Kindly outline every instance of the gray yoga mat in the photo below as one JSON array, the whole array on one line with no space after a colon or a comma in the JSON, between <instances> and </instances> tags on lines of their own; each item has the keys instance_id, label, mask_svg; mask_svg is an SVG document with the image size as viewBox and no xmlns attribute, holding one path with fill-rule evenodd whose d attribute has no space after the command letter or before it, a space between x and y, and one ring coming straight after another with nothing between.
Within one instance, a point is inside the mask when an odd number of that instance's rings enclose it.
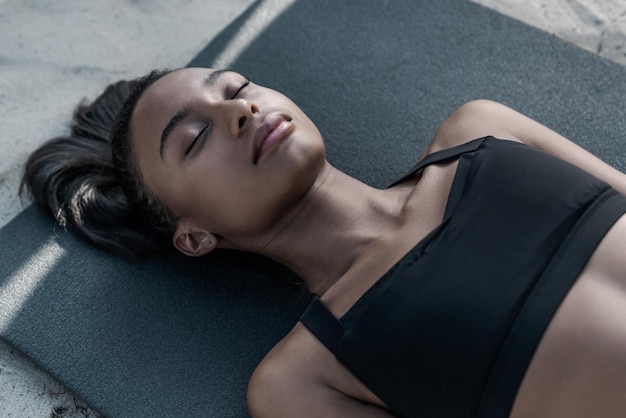
<instances>
[{"instance_id":1,"label":"gray yoga mat","mask_svg":"<svg viewBox=\"0 0 626 418\"><path fill-rule=\"evenodd\" d=\"M230 66L256 81L284 92L303 108L319 126L327 141L328 160L348 173L377 186L385 186L411 166L445 116L462 103L475 98L487 98L503 102L556 129L619 168L626 169L624 142L626 135L626 69L534 29L465 0L299 0L259 33ZM196 261L177 255L144 264L135 264L97 250L57 226L37 208L31 206L0 231L0 335L108 417L246 417L245 394L247 380L260 358L293 326L308 297L304 289L288 283L294 275L269 260L247 254L220 252ZM257 3L192 60L191 65L210 66L240 33L248 34L262 26L264 3Z\"/></svg>"}]
</instances>

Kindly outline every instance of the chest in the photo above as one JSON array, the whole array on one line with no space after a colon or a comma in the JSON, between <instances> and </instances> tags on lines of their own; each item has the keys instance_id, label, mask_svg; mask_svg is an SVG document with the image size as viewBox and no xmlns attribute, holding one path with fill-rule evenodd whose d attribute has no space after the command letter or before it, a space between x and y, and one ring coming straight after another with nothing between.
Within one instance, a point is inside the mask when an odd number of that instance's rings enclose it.
<instances>
[{"instance_id":1,"label":"chest","mask_svg":"<svg viewBox=\"0 0 626 418\"><path fill-rule=\"evenodd\" d=\"M496 158L474 161L462 181L454 180L446 206L453 202L451 212L446 208L443 222L430 219L432 230L411 249L381 275L372 278L365 274L372 285L356 293L351 306L330 305L330 314L313 315L313 321L303 314L303 322L313 331L318 317L334 326L339 336L324 344L347 369L395 411L404 411L405 415L431 415L437 411L449 411L451 416L471 416L489 391L490 376L512 329L517 329L518 315L522 310L535 318L535 294L548 295L548 302L540 304L542 326L550 320L550 312L558 307L559 299L577 273L556 274L568 280L553 281L552 260L559 264L562 257L553 256L569 251L570 233L597 199L604 195L605 186L579 171L566 166L553 170L560 163L533 153L526 158ZM520 344L512 343L514 360L504 364L515 369L515 380L522 374L542 331L539 326L521 334L525 339L525 352L519 356L516 349ZM529 161L551 175L528 175ZM537 283L544 283L549 291L534 292ZM515 395L515 381L503 396ZM450 405L449 399L458 400L457 406ZM520 326L529 323L524 315Z\"/></svg>"},{"instance_id":2,"label":"chest","mask_svg":"<svg viewBox=\"0 0 626 418\"><path fill-rule=\"evenodd\" d=\"M420 241L439 226L442 222L449 195L455 176L457 165L457 160L449 163L428 167L414 179L408 179L412 183L413 189L404 207L402 217L397 228L391 229L364 253L344 275L324 295L324 302L336 317L342 317L358 299L370 288L391 268Z\"/></svg>"}]
</instances>

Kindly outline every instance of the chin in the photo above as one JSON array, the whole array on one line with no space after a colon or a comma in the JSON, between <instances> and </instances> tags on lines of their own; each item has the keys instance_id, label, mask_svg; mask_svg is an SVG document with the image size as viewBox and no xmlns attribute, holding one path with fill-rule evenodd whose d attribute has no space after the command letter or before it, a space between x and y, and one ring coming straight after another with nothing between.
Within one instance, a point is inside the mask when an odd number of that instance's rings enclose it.
<instances>
[{"instance_id":1,"label":"chin","mask_svg":"<svg viewBox=\"0 0 626 418\"><path fill-rule=\"evenodd\" d=\"M296 143L288 144L293 148L289 150L294 162L294 166L299 172L298 176L315 180L321 171L325 163L325 146L323 141L319 140L320 141L311 141L304 143Z\"/></svg>"}]
</instances>

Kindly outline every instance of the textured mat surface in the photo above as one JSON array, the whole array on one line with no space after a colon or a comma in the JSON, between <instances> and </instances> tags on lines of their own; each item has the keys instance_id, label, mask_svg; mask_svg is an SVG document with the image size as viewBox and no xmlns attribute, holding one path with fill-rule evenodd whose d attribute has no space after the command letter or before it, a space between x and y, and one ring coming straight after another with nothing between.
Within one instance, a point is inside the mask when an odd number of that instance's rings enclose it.
<instances>
[{"instance_id":1,"label":"textured mat surface","mask_svg":"<svg viewBox=\"0 0 626 418\"><path fill-rule=\"evenodd\" d=\"M488 97L513 107L559 131L621 169L626 169L626 105L626 69L475 4L460 0L335 1L331 0L302 0L295 3L255 37L231 65L255 81L279 89L295 100L315 121L326 138L329 161L368 183L383 186L410 167L446 115L466 100ZM74 390L108 417L144 416L246 417L245 384L256 362L293 325L308 296L301 289L285 283L291 274L268 260L241 253L219 253L198 261L176 256L138 266L97 250L58 228L36 208L30 207L0 231L0 335ZM240 18L190 63L210 66L225 49L233 48L233 39L262 27L262 19L251 20L251 12Z\"/></svg>"}]
</instances>

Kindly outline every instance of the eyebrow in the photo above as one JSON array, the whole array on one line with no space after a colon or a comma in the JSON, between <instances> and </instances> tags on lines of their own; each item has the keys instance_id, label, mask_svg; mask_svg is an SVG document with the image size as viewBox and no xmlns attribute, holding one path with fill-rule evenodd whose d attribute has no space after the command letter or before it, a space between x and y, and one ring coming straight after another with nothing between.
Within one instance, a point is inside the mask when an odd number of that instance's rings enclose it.
<instances>
[{"instance_id":1,"label":"eyebrow","mask_svg":"<svg viewBox=\"0 0 626 418\"><path fill-rule=\"evenodd\" d=\"M160 144L160 154L161 160L165 160L165 155L171 134L180 123L190 115L192 109L188 106L185 106L175 114L169 121L162 132ZM203 87L207 89L213 86L224 73L233 72L230 70L216 70L205 77L203 81Z\"/></svg>"}]
</instances>

